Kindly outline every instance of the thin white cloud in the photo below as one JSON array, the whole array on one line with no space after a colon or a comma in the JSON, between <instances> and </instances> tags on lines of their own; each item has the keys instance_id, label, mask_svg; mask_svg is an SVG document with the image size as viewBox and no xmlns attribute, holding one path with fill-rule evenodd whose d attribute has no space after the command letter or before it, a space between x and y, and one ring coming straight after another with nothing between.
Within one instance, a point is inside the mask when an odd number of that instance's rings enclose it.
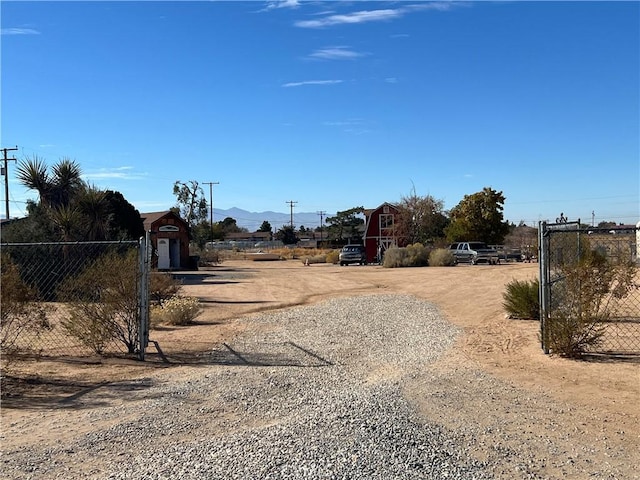
<instances>
[{"instance_id":1,"label":"thin white cloud","mask_svg":"<svg viewBox=\"0 0 640 480\"><path fill-rule=\"evenodd\" d=\"M134 167L128 166L121 166L123 167L108 168L104 168L84 174L83 178L92 180L99 179L110 179L131 180L135 180L144 178L148 175L137 173L131 173Z\"/></svg>"},{"instance_id":2,"label":"thin white cloud","mask_svg":"<svg viewBox=\"0 0 640 480\"><path fill-rule=\"evenodd\" d=\"M34 29L30 28L4 28L0 30L0 34L3 35L40 35L40 32Z\"/></svg>"},{"instance_id":3,"label":"thin white cloud","mask_svg":"<svg viewBox=\"0 0 640 480\"><path fill-rule=\"evenodd\" d=\"M403 7L392 9L366 10L343 14L334 14L312 20L302 20L294 22L294 25L301 28L321 28L335 25L348 24L357 24L380 21L390 21L401 17L410 12L426 10L432 10L445 11L450 9L454 6L452 2L430 2L428 3L408 5Z\"/></svg>"},{"instance_id":4,"label":"thin white cloud","mask_svg":"<svg viewBox=\"0 0 640 480\"><path fill-rule=\"evenodd\" d=\"M328 47L317 50L310 54L309 57L318 59L331 60L350 60L365 56L366 54L358 52L352 50L348 47L342 46L338 46L334 47Z\"/></svg>"},{"instance_id":5,"label":"thin white cloud","mask_svg":"<svg viewBox=\"0 0 640 480\"><path fill-rule=\"evenodd\" d=\"M295 26L303 28L320 28L334 25L345 24L356 24L377 21L383 21L401 17L404 13L405 9L384 9L382 10L362 11L345 14L341 14L331 15L320 19L299 21L294 23Z\"/></svg>"},{"instance_id":6,"label":"thin white cloud","mask_svg":"<svg viewBox=\"0 0 640 480\"><path fill-rule=\"evenodd\" d=\"M310 80L306 81L296 82L291 82L283 84L282 87L287 88L291 87L295 87L309 85L329 85L343 83L343 80Z\"/></svg>"},{"instance_id":7,"label":"thin white cloud","mask_svg":"<svg viewBox=\"0 0 640 480\"><path fill-rule=\"evenodd\" d=\"M394 34L390 35L390 38L407 38L411 36L408 34L400 33L402 34Z\"/></svg>"},{"instance_id":8,"label":"thin white cloud","mask_svg":"<svg viewBox=\"0 0 640 480\"><path fill-rule=\"evenodd\" d=\"M388 77L383 80L387 83L394 84L398 83L398 79L395 77Z\"/></svg>"},{"instance_id":9,"label":"thin white cloud","mask_svg":"<svg viewBox=\"0 0 640 480\"><path fill-rule=\"evenodd\" d=\"M266 7L260 11L268 11L276 9L285 8L299 8L300 4L299 0L273 0L267 2Z\"/></svg>"}]
</instances>

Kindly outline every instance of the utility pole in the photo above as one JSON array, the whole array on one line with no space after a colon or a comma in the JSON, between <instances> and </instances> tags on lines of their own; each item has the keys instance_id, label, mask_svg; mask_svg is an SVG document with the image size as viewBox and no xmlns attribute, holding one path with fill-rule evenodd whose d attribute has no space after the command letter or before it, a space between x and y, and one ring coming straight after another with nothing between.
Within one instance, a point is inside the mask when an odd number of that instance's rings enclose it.
<instances>
[{"instance_id":1,"label":"utility pole","mask_svg":"<svg viewBox=\"0 0 640 480\"><path fill-rule=\"evenodd\" d=\"M214 214L213 211L213 184L217 185L221 182L203 182L204 185L209 185L210 189L210 220L211 238L212 243L213 241L214 232L213 219Z\"/></svg>"},{"instance_id":2,"label":"utility pole","mask_svg":"<svg viewBox=\"0 0 640 480\"><path fill-rule=\"evenodd\" d=\"M18 151L17 145L15 148L2 148L3 154L3 162L2 173L5 177L5 210L6 220L9 220L10 216L9 211L9 193L8 170L8 161L16 161L16 158L7 158L7 151Z\"/></svg>"},{"instance_id":3,"label":"utility pole","mask_svg":"<svg viewBox=\"0 0 640 480\"><path fill-rule=\"evenodd\" d=\"M288 201L284 203L288 203L290 206L290 223L292 230L294 227L293 216L293 212L294 204L296 204L299 202L295 201Z\"/></svg>"},{"instance_id":4,"label":"utility pole","mask_svg":"<svg viewBox=\"0 0 640 480\"><path fill-rule=\"evenodd\" d=\"M326 216L326 211L318 211L317 213L320 217L320 230L321 238L320 242L322 245L323 241L323 218L325 214Z\"/></svg>"}]
</instances>

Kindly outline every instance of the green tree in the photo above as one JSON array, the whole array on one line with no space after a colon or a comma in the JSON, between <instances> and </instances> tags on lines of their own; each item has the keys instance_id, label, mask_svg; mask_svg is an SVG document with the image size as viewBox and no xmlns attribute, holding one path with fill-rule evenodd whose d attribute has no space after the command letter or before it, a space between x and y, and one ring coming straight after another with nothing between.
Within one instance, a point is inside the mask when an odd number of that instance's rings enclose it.
<instances>
[{"instance_id":1,"label":"green tree","mask_svg":"<svg viewBox=\"0 0 640 480\"><path fill-rule=\"evenodd\" d=\"M224 236L230 233L236 233L247 232L247 228L240 227L237 225L237 221L231 217L227 217L221 222L217 222L219 223Z\"/></svg>"},{"instance_id":2,"label":"green tree","mask_svg":"<svg viewBox=\"0 0 640 480\"><path fill-rule=\"evenodd\" d=\"M263 221L261 225L257 231L260 232L265 232L272 233L273 230L271 225L267 220Z\"/></svg>"},{"instance_id":3,"label":"green tree","mask_svg":"<svg viewBox=\"0 0 640 480\"><path fill-rule=\"evenodd\" d=\"M28 219L17 223L2 235L4 241L57 241L113 240L138 239L144 232L143 223L138 212L119 192L105 191L81 181L81 167L74 161L63 159L53 166L50 173L44 160L36 157L20 162L17 174L19 181L28 188L36 190L40 196L38 204L32 200L27 202Z\"/></svg>"},{"instance_id":4,"label":"green tree","mask_svg":"<svg viewBox=\"0 0 640 480\"><path fill-rule=\"evenodd\" d=\"M293 227L289 225L285 225L280 229L276 232L275 237L278 240L282 241L286 245L293 245L298 243L299 239Z\"/></svg>"},{"instance_id":5,"label":"green tree","mask_svg":"<svg viewBox=\"0 0 640 480\"><path fill-rule=\"evenodd\" d=\"M173 193L176 197L176 206L172 209L186 221L191 229L197 224L207 219L208 211L208 205L203 190L195 180L190 180L188 184L180 181L175 182L173 188Z\"/></svg>"},{"instance_id":6,"label":"green tree","mask_svg":"<svg viewBox=\"0 0 640 480\"><path fill-rule=\"evenodd\" d=\"M401 239L401 243L411 245L417 243L427 244L429 243L434 244L438 239L445 238L444 230L448 224L448 219L444 212L444 201L436 199L430 195L422 197L418 196L414 189L409 196L403 197L399 205L397 205L399 213L394 222L394 232L397 238Z\"/></svg>"},{"instance_id":7,"label":"green tree","mask_svg":"<svg viewBox=\"0 0 640 480\"><path fill-rule=\"evenodd\" d=\"M465 195L461 202L450 211L450 224L445 229L447 239L452 242L456 241L473 240L482 241L488 244L501 244L509 231L509 224L503 220L503 206L505 199L503 194L486 186L482 191L469 195Z\"/></svg>"},{"instance_id":8,"label":"green tree","mask_svg":"<svg viewBox=\"0 0 640 480\"><path fill-rule=\"evenodd\" d=\"M327 229L329 239L338 240L348 239L354 241L361 239L362 235L360 228L364 223L364 219L362 215L364 212L364 207L359 206L343 211L337 212L336 216L326 218Z\"/></svg>"}]
</instances>

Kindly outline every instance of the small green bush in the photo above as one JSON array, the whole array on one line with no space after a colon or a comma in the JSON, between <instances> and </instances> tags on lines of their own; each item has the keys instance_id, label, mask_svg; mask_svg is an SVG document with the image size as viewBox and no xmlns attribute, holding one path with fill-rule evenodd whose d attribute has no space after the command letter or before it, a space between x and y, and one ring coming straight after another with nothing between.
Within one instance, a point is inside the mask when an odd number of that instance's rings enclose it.
<instances>
[{"instance_id":1,"label":"small green bush","mask_svg":"<svg viewBox=\"0 0 640 480\"><path fill-rule=\"evenodd\" d=\"M521 319L535 319L539 318L539 310L540 306L539 297L539 280L535 280L525 281L513 280L506 285L506 290L503 295L504 300L503 305L510 318Z\"/></svg>"},{"instance_id":2,"label":"small green bush","mask_svg":"<svg viewBox=\"0 0 640 480\"><path fill-rule=\"evenodd\" d=\"M455 257L452 252L448 249L443 248L439 248L434 250L429 254L429 258L428 262L430 266L452 266L456 265L456 261Z\"/></svg>"},{"instance_id":3,"label":"small green bush","mask_svg":"<svg viewBox=\"0 0 640 480\"><path fill-rule=\"evenodd\" d=\"M415 267L424 266L428 265L429 251L424 245L418 243L404 247L390 247L384 254L383 266L387 268Z\"/></svg>"},{"instance_id":4,"label":"small green bush","mask_svg":"<svg viewBox=\"0 0 640 480\"><path fill-rule=\"evenodd\" d=\"M153 325L161 323L172 325L188 325L202 312L202 308L198 299L194 297L180 296L175 296L161 302L159 306L154 306L151 310L151 317Z\"/></svg>"}]
</instances>

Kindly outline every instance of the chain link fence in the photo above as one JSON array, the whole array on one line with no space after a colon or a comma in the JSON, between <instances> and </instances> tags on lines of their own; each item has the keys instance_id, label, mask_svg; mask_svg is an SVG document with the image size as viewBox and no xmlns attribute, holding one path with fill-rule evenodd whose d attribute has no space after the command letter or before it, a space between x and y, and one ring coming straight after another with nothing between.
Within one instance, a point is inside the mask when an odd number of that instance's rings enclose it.
<instances>
[{"instance_id":1,"label":"chain link fence","mask_svg":"<svg viewBox=\"0 0 640 480\"><path fill-rule=\"evenodd\" d=\"M144 360L144 352L148 339L148 292L149 264L146 239L141 241L56 243L3 243L0 247L2 266L2 295L0 335L3 356L74 357L129 354Z\"/></svg>"},{"instance_id":2,"label":"chain link fence","mask_svg":"<svg viewBox=\"0 0 640 480\"><path fill-rule=\"evenodd\" d=\"M640 282L638 250L639 227L619 228L615 230L584 227L579 222L571 223L549 224L541 222L539 229L540 261L541 343L545 353L640 354Z\"/></svg>"}]
</instances>

